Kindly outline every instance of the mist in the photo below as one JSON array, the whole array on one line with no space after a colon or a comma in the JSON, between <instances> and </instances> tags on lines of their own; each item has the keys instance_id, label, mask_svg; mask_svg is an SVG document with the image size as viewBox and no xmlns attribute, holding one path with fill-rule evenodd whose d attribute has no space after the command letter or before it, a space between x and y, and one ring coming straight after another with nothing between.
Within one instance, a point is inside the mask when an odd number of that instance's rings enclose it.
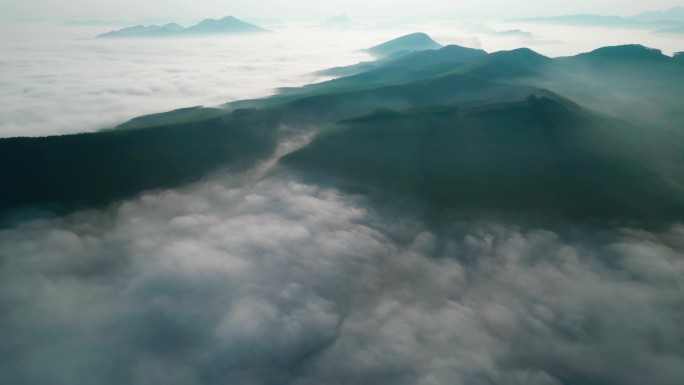
<instances>
[{"instance_id":1,"label":"mist","mask_svg":"<svg viewBox=\"0 0 684 385\"><path fill-rule=\"evenodd\" d=\"M313 37L302 32L293 34L281 33L266 37L247 36L197 39L104 41L100 40L47 40L43 37L15 43L2 42L4 62L0 74L0 93L4 102L0 109L0 136L35 136L94 131L115 126L137 116L197 105L213 106L240 99L262 97L273 93L275 88L285 86L300 86L318 79L310 74L322 67L331 66L343 56L352 61L365 57L357 52L361 43L358 39L332 39L330 35ZM93 37L96 32L90 28L81 30L85 37Z\"/></svg>"},{"instance_id":2,"label":"mist","mask_svg":"<svg viewBox=\"0 0 684 385\"><path fill-rule=\"evenodd\" d=\"M350 188L346 181L278 163L280 158L306 145L321 127L275 128L276 148L244 168L220 169L177 188L150 191L100 207L49 217L27 216L0 228L0 382L16 385L156 384L209 385L417 384L512 385L680 385L684 372L684 224L675 220L648 227L639 222L541 221L493 215L478 220L456 209L444 210L418 198L362 184ZM196 105L210 106L277 93L278 87L295 87L325 79L315 72L372 59L363 49L407 33L424 31L442 44L455 44L492 51L529 47L550 57L574 55L607 45L638 43L671 53L680 50L680 40L643 31L489 22L445 21L436 23L367 21L349 28L330 28L308 22L296 25L264 25L278 32L270 35L183 39L89 40L109 28L2 25L0 29L19 38L0 42L0 137L59 135L111 128L136 116ZM621 72L609 81L585 70L575 79L543 84L581 99L589 107L616 116L644 103L640 118L658 124L678 103L658 94L660 79L643 79L635 84L620 85L630 74ZM600 101L601 93L571 87L600 81L616 85L612 99ZM628 101L615 97L623 92L632 96Z\"/></svg>"},{"instance_id":3,"label":"mist","mask_svg":"<svg viewBox=\"0 0 684 385\"><path fill-rule=\"evenodd\" d=\"M70 27L45 24L12 25L1 26L0 33L14 37L0 43L3 56L0 67L0 137L39 136L94 131L115 126L137 116L197 105L213 106L237 100L262 97L272 94L280 87L299 86L326 79L312 74L324 69L372 59L360 50L401 35L417 31L427 32L442 44L454 44L484 49L490 52L527 46L549 56L568 56L607 45L623 43L639 43L661 49L668 55L680 49L678 39L642 31L629 31L594 28L584 32L574 27L462 22L423 23L411 22L383 24L371 22L347 29L327 28L315 25L270 26L278 33L261 36L240 36L190 39L157 39L99 40L85 39L107 31L112 27ZM519 29L519 33L504 33Z\"/></svg>"},{"instance_id":4,"label":"mist","mask_svg":"<svg viewBox=\"0 0 684 385\"><path fill-rule=\"evenodd\" d=\"M371 382L381 384L575 384L590 380L605 384L678 384L684 373L681 297L684 293L684 226L676 223L656 233L628 227L602 229L576 228L561 232L522 224L456 220L444 225L426 224L420 204L390 197L380 206L358 195L349 195L325 184L312 184L295 172L265 163L257 171L241 175L219 174L186 188L144 194L101 211L87 211L60 218L37 220L0 232L0 341L0 373L14 384L118 384L123 383L216 384L229 382L243 384L346 384Z\"/></svg>"}]
</instances>

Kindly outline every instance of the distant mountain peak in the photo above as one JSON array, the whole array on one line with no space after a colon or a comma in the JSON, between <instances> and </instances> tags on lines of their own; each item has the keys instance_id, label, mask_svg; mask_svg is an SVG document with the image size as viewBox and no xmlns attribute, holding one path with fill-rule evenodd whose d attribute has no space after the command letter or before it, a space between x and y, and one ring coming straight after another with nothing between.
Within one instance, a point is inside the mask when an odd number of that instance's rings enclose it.
<instances>
[{"instance_id":1,"label":"distant mountain peak","mask_svg":"<svg viewBox=\"0 0 684 385\"><path fill-rule=\"evenodd\" d=\"M400 37L367 49L366 51L377 57L388 57L401 52L410 52L442 48L443 46L435 41L428 35L422 32L417 32L406 35Z\"/></svg>"},{"instance_id":2,"label":"distant mountain peak","mask_svg":"<svg viewBox=\"0 0 684 385\"><path fill-rule=\"evenodd\" d=\"M348 26L354 24L353 20L347 15L346 14L342 14L325 20L324 24L330 26Z\"/></svg>"},{"instance_id":3,"label":"distant mountain peak","mask_svg":"<svg viewBox=\"0 0 684 385\"><path fill-rule=\"evenodd\" d=\"M271 31L243 21L231 16L226 16L220 19L205 19L193 26L185 28L176 23L169 23L162 26L153 25L149 26L139 25L109 32L104 34L98 35L97 38L147 37L174 37L187 35L210 34L226 34L271 32Z\"/></svg>"},{"instance_id":4,"label":"distant mountain peak","mask_svg":"<svg viewBox=\"0 0 684 385\"><path fill-rule=\"evenodd\" d=\"M188 32L197 33L243 33L266 32L270 32L270 31L252 24L245 22L232 16L226 16L220 19L205 19L196 25L188 28Z\"/></svg>"},{"instance_id":5,"label":"distant mountain peak","mask_svg":"<svg viewBox=\"0 0 684 385\"><path fill-rule=\"evenodd\" d=\"M622 45L605 47L599 48L588 53L579 55L577 56L588 58L611 59L649 60L660 60L667 59L667 56L663 54L661 50L647 47L639 44L629 44L627 45Z\"/></svg>"},{"instance_id":6,"label":"distant mountain peak","mask_svg":"<svg viewBox=\"0 0 684 385\"><path fill-rule=\"evenodd\" d=\"M168 23L162 26L164 28L171 30L182 30L185 28L180 25L174 22L170 23Z\"/></svg>"},{"instance_id":7,"label":"distant mountain peak","mask_svg":"<svg viewBox=\"0 0 684 385\"><path fill-rule=\"evenodd\" d=\"M523 60L527 62L546 62L551 60L550 58L539 53L527 47L524 47L511 50L495 52L490 56L494 57L510 59Z\"/></svg>"}]
</instances>

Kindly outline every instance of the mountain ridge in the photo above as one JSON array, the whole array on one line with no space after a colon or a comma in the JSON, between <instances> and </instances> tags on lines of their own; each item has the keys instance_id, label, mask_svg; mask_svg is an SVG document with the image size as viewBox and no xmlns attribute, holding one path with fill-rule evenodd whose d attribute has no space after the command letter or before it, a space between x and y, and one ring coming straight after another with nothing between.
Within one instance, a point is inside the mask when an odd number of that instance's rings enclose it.
<instances>
[{"instance_id":1,"label":"mountain ridge","mask_svg":"<svg viewBox=\"0 0 684 385\"><path fill-rule=\"evenodd\" d=\"M365 51L377 58L381 59L399 55L404 55L411 52L442 48L443 46L435 41L428 35L422 32L416 32L396 38L378 45L368 48Z\"/></svg>"},{"instance_id":2,"label":"mountain ridge","mask_svg":"<svg viewBox=\"0 0 684 385\"><path fill-rule=\"evenodd\" d=\"M111 203L151 189L177 187L222 168L243 168L271 155L284 135L319 133L317 139L349 125L380 125L368 131L380 133L384 146L377 151L390 151L387 158L369 158L374 152L363 150L365 133L357 130L347 148L322 151L321 156L338 158L338 164L367 160L358 172L369 172L393 159L402 167L380 171L396 174L415 188L418 181L427 182L438 199L440 180L448 181L451 191L458 185L437 160L441 156L456 170L469 164L456 162L463 137L476 139L468 153L474 163L489 167L485 180L474 176L469 199L486 209L488 195L493 209L506 200L516 209L536 208L542 211L555 205L563 215L587 201L607 218L640 219L680 215L684 168L684 118L676 91L684 85L681 61L666 57L659 51L635 45L602 48L568 58L550 58L525 48L488 53L461 47L419 51L402 58L378 62L372 71L304 87L263 99L234 102L222 108L192 107L134 118L113 129L88 134L40 138L0 139L0 180L11 181L0 193L0 210L48 204L58 213ZM529 197L520 189L509 199L495 192L511 190L501 182L529 187ZM589 185L577 186L552 176L554 171ZM589 193L594 188L604 192L606 210ZM528 177L534 170L545 171L542 186ZM525 166L517 178L515 173L501 174L498 170ZM427 173L399 174L423 164ZM402 133L414 138L405 143L392 135ZM397 148L407 148L412 155L405 159ZM435 151L410 147L422 143ZM485 143L476 138L493 134ZM478 156L491 153L491 162ZM314 162L323 166L327 160L323 158ZM658 119L670 125L659 128ZM539 167L531 161L544 158ZM650 212L649 201L658 201ZM576 198L565 191L579 191ZM621 108L605 109L613 103ZM495 186L493 192L481 188Z\"/></svg>"},{"instance_id":3,"label":"mountain ridge","mask_svg":"<svg viewBox=\"0 0 684 385\"><path fill-rule=\"evenodd\" d=\"M176 37L219 34L239 34L262 33L271 33L272 31L265 29L254 24L248 23L232 16L227 16L220 19L205 19L196 24L186 28L176 23L168 23L162 26L154 25L138 25L108 32L96 36L95 39L110 38L128 38L151 37Z\"/></svg>"}]
</instances>

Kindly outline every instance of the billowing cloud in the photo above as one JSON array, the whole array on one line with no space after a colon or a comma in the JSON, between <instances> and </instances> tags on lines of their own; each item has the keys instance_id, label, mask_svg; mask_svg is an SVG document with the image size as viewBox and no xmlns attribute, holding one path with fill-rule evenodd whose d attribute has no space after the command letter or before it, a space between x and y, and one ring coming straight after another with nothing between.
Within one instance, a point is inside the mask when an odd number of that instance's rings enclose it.
<instances>
[{"instance_id":1,"label":"billowing cloud","mask_svg":"<svg viewBox=\"0 0 684 385\"><path fill-rule=\"evenodd\" d=\"M295 384L455 384L556 385L561 384L678 385L684 377L684 285L684 226L676 223L662 229L574 227L560 229L490 221L453 220L439 223L425 221L420 204L395 197L376 201L343 192L295 172L273 166L277 156L243 175L220 173L184 188L146 193L103 210L85 211L58 218L35 220L0 230L0 382L15 384ZM306 82L306 74L325 67L353 63L363 55L353 50L397 36L394 31L348 33L360 40L311 35L312 28L294 50L286 33L273 40L236 42L230 39L145 42L72 42L66 47L2 45L11 54L1 62L1 135L38 135L91 130L114 124L138 114L197 104L214 104L263 94L269 87ZM447 26L434 35L441 43L450 43ZM478 41L487 37L475 32L455 39ZM301 144L306 138L281 145L279 154Z\"/></svg>"},{"instance_id":2,"label":"billowing cloud","mask_svg":"<svg viewBox=\"0 0 684 385\"><path fill-rule=\"evenodd\" d=\"M68 217L35 221L0 232L0 357L0 376L14 384L142 384L157 383L180 384L542 384L678 384L684 374L684 358L681 301L684 296L684 227L676 224L659 232L631 229L556 231L488 222L454 222L440 226L425 224L413 210L379 206L357 196L347 196L334 188L312 185L291 172L272 170L264 179L243 181L226 174L186 188L147 194L103 211L81 212Z\"/></svg>"},{"instance_id":3,"label":"billowing cloud","mask_svg":"<svg viewBox=\"0 0 684 385\"><path fill-rule=\"evenodd\" d=\"M463 23L426 24L413 22L380 28L359 28L334 31L310 27L275 28L279 33L252 37L243 36L204 39L154 40L74 40L75 36L92 36L105 31L95 28L56 27L33 25L1 27L0 32L15 37L0 43L0 99L0 137L49 135L93 131L114 126L136 116L196 105L212 106L236 100L266 96L279 87L304 85L321 79L310 75L322 69L352 64L370 58L359 50L411 32L425 31L444 44L457 44L493 51L528 46L550 56L570 55L591 50L607 44L640 43L662 49L669 54L680 49L678 39L642 31L599 29L582 29L577 27L503 24L490 26L481 24ZM528 35L496 35L491 32L517 29L533 32L534 40Z\"/></svg>"},{"instance_id":4,"label":"billowing cloud","mask_svg":"<svg viewBox=\"0 0 684 385\"><path fill-rule=\"evenodd\" d=\"M112 127L136 116L196 105L212 106L241 99L262 97L273 93L276 87L299 86L318 80L310 74L321 69L345 63L353 63L368 57L357 50L366 47L361 33L348 33L344 40L324 31L295 30L260 36L221 37L204 39L102 40L68 40L43 38L17 42L3 42L0 49L3 55L0 65L0 137L49 135L89 131ZM82 30L86 37L96 34L91 27ZM43 29L47 37L54 29Z\"/></svg>"}]
</instances>

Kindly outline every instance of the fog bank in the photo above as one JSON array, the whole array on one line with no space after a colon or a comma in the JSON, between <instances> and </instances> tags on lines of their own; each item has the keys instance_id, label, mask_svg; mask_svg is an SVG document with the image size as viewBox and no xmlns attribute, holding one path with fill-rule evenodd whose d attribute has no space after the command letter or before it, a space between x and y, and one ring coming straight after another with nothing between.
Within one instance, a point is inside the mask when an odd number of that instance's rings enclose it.
<instances>
[{"instance_id":1,"label":"fog bank","mask_svg":"<svg viewBox=\"0 0 684 385\"><path fill-rule=\"evenodd\" d=\"M425 31L442 44L454 44L494 51L527 46L549 56L571 55L609 44L638 43L662 49L668 54L681 49L678 38L640 31L552 26L505 24L454 21L427 24L418 22L369 23L349 28L323 28L315 25L269 26L279 33L259 36L241 36L189 39L76 40L105 32L112 27L70 27L36 24L0 26L0 32L9 38L0 42L0 99L0 137L39 136L92 131L112 127L136 116L196 105L213 106L236 100L267 96L279 87L303 85L323 79L310 74L322 69L351 64L371 58L359 50L411 32Z\"/></svg>"},{"instance_id":2,"label":"fog bank","mask_svg":"<svg viewBox=\"0 0 684 385\"><path fill-rule=\"evenodd\" d=\"M348 196L333 188L305 183L297 174L283 171L259 180L236 183L233 176L219 176L183 189L146 194L105 211L82 212L63 218L33 221L0 233L0 376L16 384L223 384L528 384L678 384L684 375L682 299L684 295L684 227L678 224L660 233L618 228L600 234L580 229L570 238L547 229L488 222L456 222L438 227L424 225L417 210L372 204L358 196Z\"/></svg>"}]
</instances>

